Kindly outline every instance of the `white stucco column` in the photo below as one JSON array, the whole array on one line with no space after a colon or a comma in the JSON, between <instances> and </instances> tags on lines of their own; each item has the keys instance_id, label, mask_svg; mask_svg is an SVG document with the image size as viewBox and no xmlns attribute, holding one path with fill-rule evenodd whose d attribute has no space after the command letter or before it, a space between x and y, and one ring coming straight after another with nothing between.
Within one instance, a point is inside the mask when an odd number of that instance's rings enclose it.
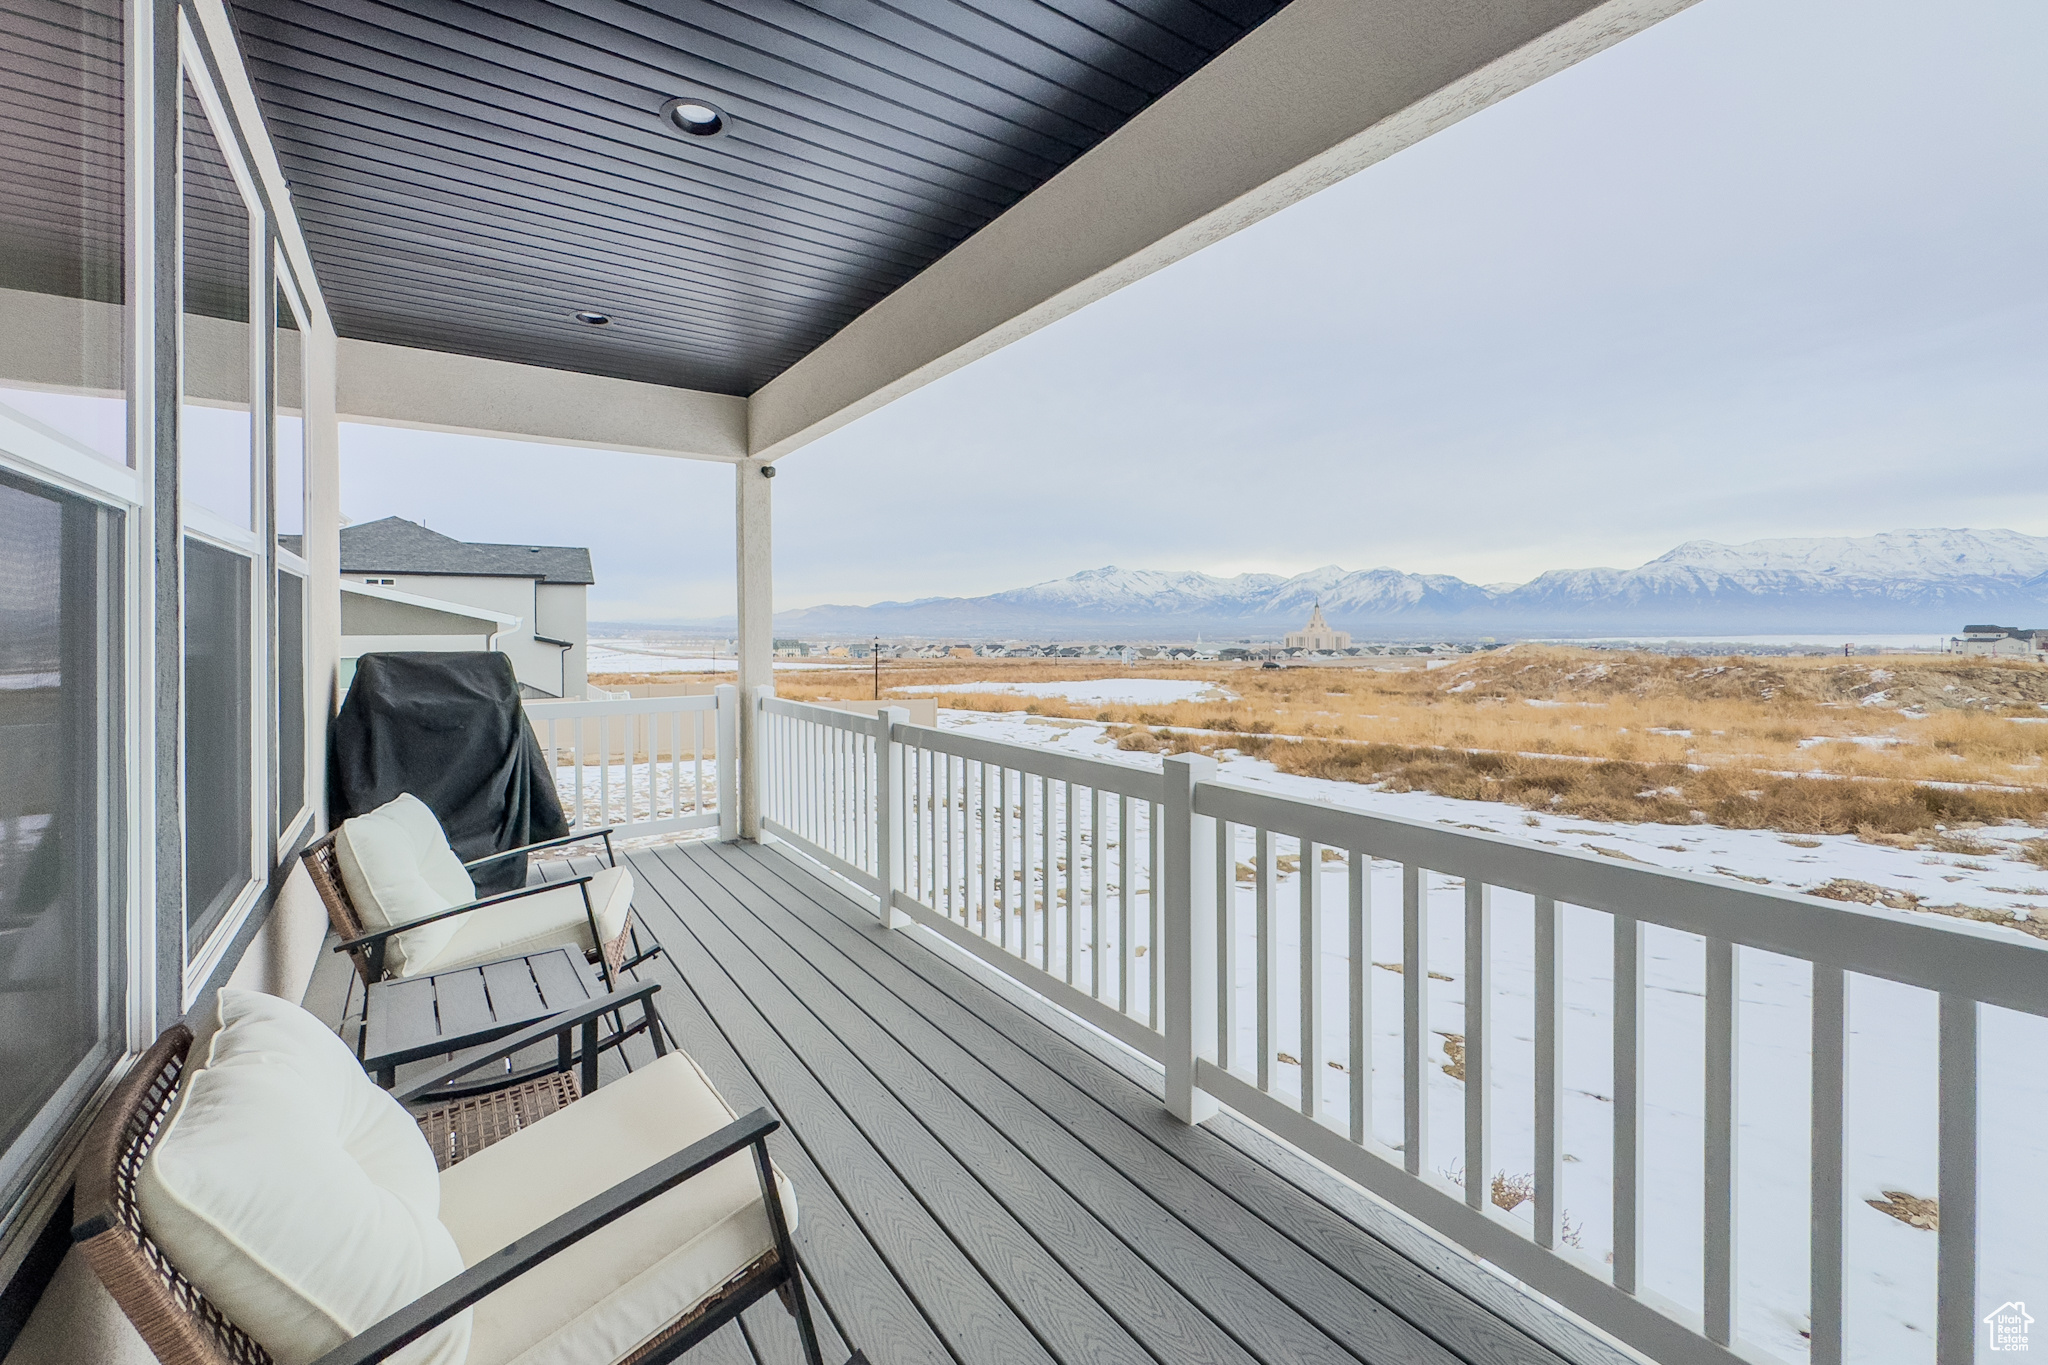
<instances>
[{"instance_id":1,"label":"white stucco column","mask_svg":"<svg viewBox=\"0 0 2048 1365\"><path fill-rule=\"evenodd\" d=\"M761 809L759 781L761 769L753 703L756 687L773 684L771 490L775 467L763 461L747 460L736 463L737 646L740 705L739 749L740 763L740 836L747 840L759 840Z\"/></svg>"}]
</instances>

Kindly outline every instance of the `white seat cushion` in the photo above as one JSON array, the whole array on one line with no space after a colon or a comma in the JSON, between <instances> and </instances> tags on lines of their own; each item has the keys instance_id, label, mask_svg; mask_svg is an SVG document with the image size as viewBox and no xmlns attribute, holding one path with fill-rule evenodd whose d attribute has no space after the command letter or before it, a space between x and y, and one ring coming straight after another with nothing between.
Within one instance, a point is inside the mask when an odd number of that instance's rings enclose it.
<instances>
[{"instance_id":1,"label":"white seat cushion","mask_svg":"<svg viewBox=\"0 0 2048 1365\"><path fill-rule=\"evenodd\" d=\"M225 988L218 993L216 1027L203 1057L195 1056L172 1114L139 1175L136 1194L144 1227L177 1267L282 1365L306 1365L464 1269L456 1243L439 1219L440 1185L433 1157L415 1122L395 1100L373 1083L337 1036L300 1007L263 993ZM410 1365L460 1365L467 1357L471 1315L467 1311L392 1358Z\"/></svg>"},{"instance_id":2,"label":"white seat cushion","mask_svg":"<svg viewBox=\"0 0 2048 1365\"><path fill-rule=\"evenodd\" d=\"M402 794L378 809L345 821L337 833L334 846L341 879L368 933L403 923L476 899L474 884L431 810L412 794ZM399 976L416 974L422 964L438 956L463 926L460 916L394 936L386 945L386 971Z\"/></svg>"},{"instance_id":3,"label":"white seat cushion","mask_svg":"<svg viewBox=\"0 0 2048 1365\"><path fill-rule=\"evenodd\" d=\"M402 975L442 971L565 946L588 952L594 950L581 887L569 884L555 890L486 907L449 921L460 926L433 958L410 958ZM589 884L590 904L595 913L601 942L610 942L624 929L635 888L629 868L600 869Z\"/></svg>"},{"instance_id":4,"label":"white seat cushion","mask_svg":"<svg viewBox=\"0 0 2048 1365\"><path fill-rule=\"evenodd\" d=\"M742 1152L570 1247L478 1304L468 1365L592 1365L619 1360L774 1246L751 1152ZM441 1215L468 1265L523 1235L732 1121L737 1116L687 1055L672 1052L471 1156L442 1173ZM779 1195L792 1230L796 1221L795 1198L778 1172Z\"/></svg>"}]
</instances>

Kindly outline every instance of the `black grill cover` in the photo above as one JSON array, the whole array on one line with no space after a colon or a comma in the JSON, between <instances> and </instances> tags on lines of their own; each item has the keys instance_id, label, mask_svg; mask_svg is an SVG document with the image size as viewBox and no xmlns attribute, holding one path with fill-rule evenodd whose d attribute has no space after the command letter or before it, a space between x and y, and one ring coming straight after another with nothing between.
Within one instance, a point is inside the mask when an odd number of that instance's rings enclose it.
<instances>
[{"instance_id":1,"label":"black grill cover","mask_svg":"<svg viewBox=\"0 0 2048 1365\"><path fill-rule=\"evenodd\" d=\"M569 833L551 771L524 712L511 659L499 652L393 652L362 655L335 726L329 779L333 821L370 811L407 792L434 811L459 857L465 861ZM474 878L479 896L517 888L526 882L526 858L521 854L478 868Z\"/></svg>"}]
</instances>

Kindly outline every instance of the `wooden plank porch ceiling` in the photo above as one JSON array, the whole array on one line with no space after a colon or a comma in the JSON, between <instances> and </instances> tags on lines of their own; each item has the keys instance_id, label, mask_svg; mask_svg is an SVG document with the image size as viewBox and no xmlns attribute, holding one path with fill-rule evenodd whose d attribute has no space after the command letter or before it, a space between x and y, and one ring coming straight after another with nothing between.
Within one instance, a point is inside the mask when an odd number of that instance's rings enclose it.
<instances>
[{"instance_id":1,"label":"wooden plank porch ceiling","mask_svg":"<svg viewBox=\"0 0 2048 1365\"><path fill-rule=\"evenodd\" d=\"M643 969L663 982L657 1001L676 1038L740 1111L765 1103L785 1120L772 1145L799 1198L801 1245L833 1362L857 1344L879 1365L981 1365L985 1362L1262 1362L1266 1365L1616 1365L1622 1356L1231 1117L1188 1130L1163 1111L1156 1072L1096 1041L1021 990L989 983L924 934L892 932L796 859L769 846L679 843L631 853L637 914L669 953ZM771 1298L697 1350L703 1365L784 1365L800 1358L789 1320ZM344 979L330 969L315 986L341 1018ZM571 876L567 862L538 867L536 877ZM635 1039L626 1063L652 1055Z\"/></svg>"}]
</instances>

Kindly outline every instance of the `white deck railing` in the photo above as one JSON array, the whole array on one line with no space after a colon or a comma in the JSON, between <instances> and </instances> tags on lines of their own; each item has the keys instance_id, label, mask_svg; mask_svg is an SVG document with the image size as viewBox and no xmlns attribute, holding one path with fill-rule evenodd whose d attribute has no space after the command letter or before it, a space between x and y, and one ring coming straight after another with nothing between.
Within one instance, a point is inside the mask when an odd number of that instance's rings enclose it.
<instances>
[{"instance_id":1,"label":"white deck railing","mask_svg":"<svg viewBox=\"0 0 2048 1365\"><path fill-rule=\"evenodd\" d=\"M1765 1355L1738 1333L1736 1100L1743 1070L1736 983L1753 962L1796 960L1810 983L1810 1129L1793 1162L1806 1167L1810 1365L1841 1365L1843 1350L1847 1007L1851 983L1868 976L1933 996L1939 1222L1934 1286L1937 1365L1972 1361L1978 1323L1978 1035L1984 1007L2048 1017L2048 951L1971 924L1948 925L1399 818L1348 811L1225 785L1205 757L1170 757L1163 773L909 726L898 712L871 719L762 696L766 828L869 892L891 925L923 924L1164 1066L1168 1107L1196 1122L1222 1103L1655 1359L1727 1365ZM1646 1161L1654 1156L1644 1094L1652 1062L1645 997L1652 935L1660 973L1674 955L1698 963L1700 1043L1684 1067L1703 1078L1697 1176L1697 1281L1675 1302L1645 1285ZM1574 1007L1599 1019L1609 1063L1611 1265L1584 1252L1566 1221L1563 1129L1566 935L1603 946L1598 999ZM1512 975L1534 998L1523 1112L1533 1114L1531 1217L1514 1217L1490 1188L1506 1078L1499 982ZM1460 1043L1461 1119L1455 1144L1431 1143L1429 1111L1438 1035ZM1374 1068L1374 966L1399 973L1399 1062ZM1399 902L1399 963L1375 961L1374 883ZM1432 971L1432 921L1456 906L1455 976ZM1384 1070L1399 1119L1397 1143L1375 1135L1374 1079ZM1495 933L1501 915L1513 920L1517 953L1505 956ZM1431 1164L1450 1145L1462 1170Z\"/></svg>"},{"instance_id":2,"label":"white deck railing","mask_svg":"<svg viewBox=\"0 0 2048 1365\"><path fill-rule=\"evenodd\" d=\"M727 685L708 696L528 701L524 707L556 780L572 832L613 826L623 839L717 827L736 833L737 688Z\"/></svg>"}]
</instances>

